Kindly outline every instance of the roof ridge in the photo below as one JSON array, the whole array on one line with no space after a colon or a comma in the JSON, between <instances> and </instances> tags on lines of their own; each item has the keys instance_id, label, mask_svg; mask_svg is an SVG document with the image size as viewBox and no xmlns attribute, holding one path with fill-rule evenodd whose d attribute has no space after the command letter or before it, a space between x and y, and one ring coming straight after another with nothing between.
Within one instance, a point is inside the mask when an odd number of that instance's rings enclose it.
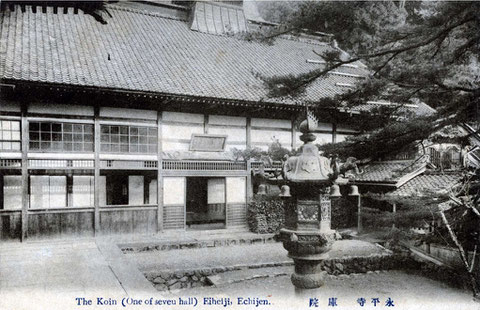
<instances>
[{"instance_id":1,"label":"roof ridge","mask_svg":"<svg viewBox=\"0 0 480 310\"><path fill-rule=\"evenodd\" d=\"M182 21L188 21L188 19L181 19L183 18L169 16L161 13L148 11L149 10L143 10L136 8L132 8L120 6L112 4L111 4L106 8L108 9L112 9L116 10L130 12L145 15L156 17L158 17L168 19Z\"/></svg>"},{"instance_id":2,"label":"roof ridge","mask_svg":"<svg viewBox=\"0 0 480 310\"><path fill-rule=\"evenodd\" d=\"M442 171L430 170L426 170L424 173L424 175L438 176L447 175L461 175L462 173L462 171L460 170L446 170Z\"/></svg>"},{"instance_id":3,"label":"roof ridge","mask_svg":"<svg viewBox=\"0 0 480 310\"><path fill-rule=\"evenodd\" d=\"M183 19L178 17L174 17L160 13L156 12L152 12L147 10L143 10L136 8L132 8L111 4L106 8L110 9L129 12L150 16L179 21L188 22L188 19ZM299 42L312 45L321 46L329 46L329 44L325 42L319 42L321 41L316 42L314 39L304 38L290 34L284 34L277 37L277 39L281 39L295 42ZM209 34L211 35L224 37L228 37L240 39L234 35L224 34ZM208 34L210 33L206 33L204 34Z\"/></svg>"},{"instance_id":4,"label":"roof ridge","mask_svg":"<svg viewBox=\"0 0 480 310\"><path fill-rule=\"evenodd\" d=\"M409 163L415 160L416 159L401 159L397 160L391 160L377 161L373 161L368 164L396 164Z\"/></svg>"}]
</instances>

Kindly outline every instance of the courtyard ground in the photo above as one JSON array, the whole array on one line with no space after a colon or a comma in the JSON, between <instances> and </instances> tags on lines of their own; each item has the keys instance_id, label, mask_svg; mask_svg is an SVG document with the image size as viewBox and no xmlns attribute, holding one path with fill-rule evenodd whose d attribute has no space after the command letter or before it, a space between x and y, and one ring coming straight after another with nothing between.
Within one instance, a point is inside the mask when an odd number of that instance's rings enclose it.
<instances>
[{"instance_id":1,"label":"courtyard ground","mask_svg":"<svg viewBox=\"0 0 480 310\"><path fill-rule=\"evenodd\" d=\"M359 274L352 276L329 276L325 285L319 289L295 292L288 276L283 276L249 281L222 286L221 290L211 287L204 287L185 290L181 292L175 292L172 296L196 296L201 306L204 297L230 297L234 305L238 302L238 297L244 298L255 297L268 300L272 306L262 306L266 309L332 309L343 310L366 309L403 309L408 310L412 309L433 310L451 309L476 310L480 309L480 303L473 301L470 292L452 288L442 283L415 274L411 274L401 271L386 271L377 273ZM329 298L337 298L335 307L329 305ZM394 307L389 307L385 305L388 298L393 300ZM364 298L366 302L363 307L356 301L360 298ZM378 298L379 302L376 307L372 302L372 298ZM245 307L236 305L235 309L246 309ZM313 306L318 299L318 307ZM311 299L314 304L310 307ZM253 305L247 309L254 309Z\"/></svg>"},{"instance_id":2,"label":"courtyard ground","mask_svg":"<svg viewBox=\"0 0 480 310\"><path fill-rule=\"evenodd\" d=\"M281 266L286 271L275 277L260 278L236 283L225 283L219 287L204 287L168 292L159 292L142 276L144 269L198 267L208 263L213 266L220 264L253 264L275 261L287 261L286 252L280 243L275 243L164 251L155 251L123 255L114 240L86 239L72 241L43 241L20 243L0 243L0 310L47 309L192 309L312 309L316 308L345 310L386 308L385 301L389 297L394 301L395 309L480 309L480 305L472 301L470 292L458 290L418 275L395 271L333 277L329 277L326 285L320 289L306 291L300 294L295 292L287 274L293 272L293 266ZM366 254L385 251L376 245L346 240L335 245L330 255L349 255L361 253ZM203 297L227 297L231 298L232 306L203 305ZM154 302L176 302L178 306L160 305L145 305L150 299ZM180 296L184 301L197 299L198 305L178 305ZM238 306L237 302L239 297L254 304ZM271 304L257 307L255 303L257 299L265 300ZM337 298L337 307L328 306L328 298ZM361 296L367 300L363 308L356 302ZM375 308L371 302L371 298L379 298L380 303ZM121 301L130 303L123 306Z\"/></svg>"},{"instance_id":3,"label":"courtyard ground","mask_svg":"<svg viewBox=\"0 0 480 310\"><path fill-rule=\"evenodd\" d=\"M130 259L135 262L141 271L161 270L194 269L206 267L229 266L240 264L245 264L252 265L269 263L292 262L287 256L287 252L283 247L281 243L266 243L262 244L243 245L223 247L190 249L165 251L147 251L135 253L127 253L126 256ZM384 249L371 243L355 240L343 240L335 242L329 254L330 258L346 256L366 256L370 254L386 252Z\"/></svg>"}]
</instances>

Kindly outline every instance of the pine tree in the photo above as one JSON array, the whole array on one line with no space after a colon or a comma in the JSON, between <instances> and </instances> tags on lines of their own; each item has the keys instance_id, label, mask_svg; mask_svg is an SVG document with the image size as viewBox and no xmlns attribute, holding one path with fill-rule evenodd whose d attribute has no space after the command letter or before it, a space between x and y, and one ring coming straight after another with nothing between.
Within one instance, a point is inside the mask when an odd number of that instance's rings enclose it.
<instances>
[{"instance_id":1,"label":"pine tree","mask_svg":"<svg viewBox=\"0 0 480 310\"><path fill-rule=\"evenodd\" d=\"M307 28L312 30L332 33L349 54L348 58L339 48L318 54L320 58L326 61L326 65L310 72L299 75L262 77L272 97L300 95L312 83L342 65L362 61L372 70L371 75L354 90L336 97L308 103L324 115L327 109L332 115L340 107L354 109L370 100L384 100L400 104L394 108L381 108L374 111L369 111L349 120L361 133L335 149L341 149L344 157L354 156L358 158L382 158L387 152L398 151L407 144L426 138L432 133L449 124L476 121L480 91L480 71L478 55L480 55L480 2L406 2L403 8L393 1L367 2L308 1L290 5L290 12L281 14L288 17L285 28L294 33ZM401 106L412 100L420 100L437 109L436 115L428 117L407 117ZM374 146L382 143L382 150ZM324 150L332 150L327 145Z\"/></svg>"},{"instance_id":2,"label":"pine tree","mask_svg":"<svg viewBox=\"0 0 480 310\"><path fill-rule=\"evenodd\" d=\"M379 159L405 150L427 139L444 127L464 123L477 124L480 88L480 3L474 1L458 2L436 1L347 1L310 1L297 3L283 2L280 14L267 14L273 3L259 8L266 16L286 23L277 34L301 32L306 28L315 31L331 33L345 52L335 47L317 55L326 65L305 74L284 76L261 76L272 97L297 96L303 93L308 86L340 66L360 61L369 67L372 73L352 91L334 97L307 103L319 113L336 121L345 116L338 109L354 110L370 101L383 100L399 104L362 112L348 121L360 133L344 142L320 146L326 154L336 154L345 159L352 156L365 161ZM417 197L400 198L374 195L369 198L399 206L398 212L371 216L379 223L386 226L396 225L395 231L407 233L413 228L437 223L437 228L425 237L457 248L470 281L474 296L479 297L480 285L474 274L479 264L465 255L469 251L477 252L480 245L480 190L480 173L476 172L465 177L459 190L440 195L436 193L422 193ZM438 111L432 115L419 117L408 113L401 107L413 101L426 103ZM448 201L452 206L447 210L439 208L439 203ZM265 34L270 39L276 36L271 33Z\"/></svg>"}]
</instances>

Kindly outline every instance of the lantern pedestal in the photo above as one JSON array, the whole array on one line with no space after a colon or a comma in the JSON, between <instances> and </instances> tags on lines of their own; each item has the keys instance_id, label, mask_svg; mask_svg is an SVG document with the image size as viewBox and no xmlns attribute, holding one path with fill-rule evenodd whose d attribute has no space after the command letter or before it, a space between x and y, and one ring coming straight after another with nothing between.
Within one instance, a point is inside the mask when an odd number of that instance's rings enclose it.
<instances>
[{"instance_id":1,"label":"lantern pedestal","mask_svg":"<svg viewBox=\"0 0 480 310\"><path fill-rule=\"evenodd\" d=\"M285 228L280 230L280 237L284 247L288 252L288 256L294 260L295 266L295 271L291 277L291 281L297 289L309 289L318 288L324 285L326 272L322 272L320 264L326 257L336 237L335 231L331 230L331 217L330 186L333 185L338 176L338 168L327 158L319 155L318 148L312 143L317 137L312 133L318 123L313 114L307 111L307 119L300 124L299 129L303 134L299 137L304 143L300 154L287 159L283 167L283 177L286 182L286 186L282 192L282 196L290 202L285 207ZM291 198L286 194L288 187L290 188ZM339 191L337 186L338 195Z\"/></svg>"},{"instance_id":2,"label":"lantern pedestal","mask_svg":"<svg viewBox=\"0 0 480 310\"><path fill-rule=\"evenodd\" d=\"M321 270L320 264L324 259L328 257L327 253L336 239L336 232L330 229L330 218L331 206L329 197L324 194L320 194L316 200L297 199L286 207L285 212L285 217L286 227L280 230L280 239L283 243L284 248L288 251L288 256L294 260L295 266L295 271L290 278L296 288L305 289L317 288L323 286L325 281L326 272ZM293 195L298 194L298 187L296 191L292 189ZM304 190L310 186L303 184L302 189ZM326 187L322 192L327 191Z\"/></svg>"}]
</instances>

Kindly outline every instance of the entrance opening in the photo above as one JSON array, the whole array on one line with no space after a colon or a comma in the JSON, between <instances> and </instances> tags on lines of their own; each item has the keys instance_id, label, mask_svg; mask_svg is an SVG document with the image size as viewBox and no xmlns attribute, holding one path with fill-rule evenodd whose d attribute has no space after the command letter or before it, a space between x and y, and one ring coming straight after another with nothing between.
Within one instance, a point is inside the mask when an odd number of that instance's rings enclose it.
<instances>
[{"instance_id":1,"label":"entrance opening","mask_svg":"<svg viewBox=\"0 0 480 310\"><path fill-rule=\"evenodd\" d=\"M133 205L138 206L149 205L153 205L157 204L157 179L156 172L146 171L101 171L102 174L99 179L100 187L100 205L103 206Z\"/></svg>"},{"instance_id":2,"label":"entrance opening","mask_svg":"<svg viewBox=\"0 0 480 310\"><path fill-rule=\"evenodd\" d=\"M226 221L225 202L225 178L188 177L186 187L186 223L188 228L193 230L208 229L221 229L225 228Z\"/></svg>"}]
</instances>

